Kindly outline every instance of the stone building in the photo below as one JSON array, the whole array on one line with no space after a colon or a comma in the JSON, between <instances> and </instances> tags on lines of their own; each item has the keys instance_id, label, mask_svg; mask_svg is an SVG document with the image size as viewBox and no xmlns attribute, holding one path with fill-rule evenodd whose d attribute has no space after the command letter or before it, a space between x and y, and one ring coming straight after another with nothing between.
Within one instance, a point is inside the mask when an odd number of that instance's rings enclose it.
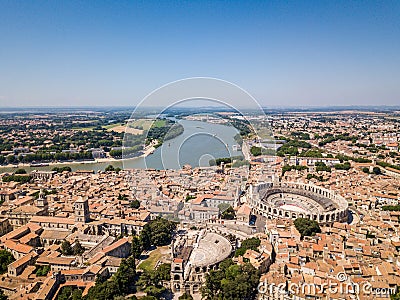
<instances>
[{"instance_id":1,"label":"stone building","mask_svg":"<svg viewBox=\"0 0 400 300\"><path fill-rule=\"evenodd\" d=\"M90 215L89 211L88 200L83 198L79 198L74 204L75 220L78 223L86 223L90 221Z\"/></svg>"},{"instance_id":2,"label":"stone building","mask_svg":"<svg viewBox=\"0 0 400 300\"><path fill-rule=\"evenodd\" d=\"M230 241L219 234L201 231L196 234L191 236L183 236L176 240L172 246L172 255L173 257L171 267L171 288L173 292L180 293L187 292L191 294L195 294L200 292L200 288L205 281L205 276L209 271L218 269L219 263L229 256L233 250Z\"/></svg>"}]
</instances>

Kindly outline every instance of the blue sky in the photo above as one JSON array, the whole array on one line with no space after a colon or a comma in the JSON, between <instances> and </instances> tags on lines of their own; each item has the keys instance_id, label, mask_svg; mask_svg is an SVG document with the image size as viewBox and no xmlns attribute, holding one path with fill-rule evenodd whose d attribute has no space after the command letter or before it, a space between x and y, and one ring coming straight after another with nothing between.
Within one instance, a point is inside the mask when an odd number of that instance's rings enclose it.
<instances>
[{"instance_id":1,"label":"blue sky","mask_svg":"<svg viewBox=\"0 0 400 300\"><path fill-rule=\"evenodd\" d=\"M376 105L400 105L400 1L167 1L0 1L0 106L25 106L134 105L153 90L169 82L188 77L202 76L219 78L235 83L250 92L262 105L271 106Z\"/></svg>"}]
</instances>

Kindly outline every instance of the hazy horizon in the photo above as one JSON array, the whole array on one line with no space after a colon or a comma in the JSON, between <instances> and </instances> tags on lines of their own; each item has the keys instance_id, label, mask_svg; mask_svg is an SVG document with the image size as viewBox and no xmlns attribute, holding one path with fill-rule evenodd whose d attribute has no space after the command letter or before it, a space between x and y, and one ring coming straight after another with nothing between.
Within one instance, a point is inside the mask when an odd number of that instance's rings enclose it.
<instances>
[{"instance_id":1,"label":"hazy horizon","mask_svg":"<svg viewBox=\"0 0 400 300\"><path fill-rule=\"evenodd\" d=\"M281 106L278 105L274 106L260 106L264 109L275 109L279 110L290 109L336 109L340 110L357 109L361 110L364 109L381 109L385 108L389 109L396 110L400 109L400 105L303 105L299 106L293 105L283 105ZM9 110L14 109L18 110L23 109L66 109L64 110L73 109L105 109L110 108L121 109L125 108L134 109L139 106L133 105L85 105L61 106L63 105L53 106L41 105L39 106L0 106L0 110L1 109ZM179 109L192 109L196 108L201 109L224 109L228 110L227 106L180 106ZM158 106L140 106L140 109L147 109L162 108L162 106ZM241 107L244 109L251 109L251 107Z\"/></svg>"}]
</instances>

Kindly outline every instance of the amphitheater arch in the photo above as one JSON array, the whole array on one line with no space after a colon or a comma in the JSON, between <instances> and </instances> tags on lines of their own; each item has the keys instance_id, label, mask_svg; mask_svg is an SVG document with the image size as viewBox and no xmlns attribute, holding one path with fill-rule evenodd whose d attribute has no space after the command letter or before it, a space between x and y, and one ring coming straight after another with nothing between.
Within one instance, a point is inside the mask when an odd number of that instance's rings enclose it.
<instances>
[{"instance_id":1,"label":"amphitheater arch","mask_svg":"<svg viewBox=\"0 0 400 300\"><path fill-rule=\"evenodd\" d=\"M251 186L254 193L251 194L250 204L253 205L253 209L261 215L265 216L269 219L279 217L291 219L299 217L307 218L313 220L326 223L343 220L346 214L347 202L340 196L324 188L310 184L282 182L277 183L260 183L259 185ZM284 205L296 205L309 213L305 213L289 209L283 208Z\"/></svg>"}]
</instances>

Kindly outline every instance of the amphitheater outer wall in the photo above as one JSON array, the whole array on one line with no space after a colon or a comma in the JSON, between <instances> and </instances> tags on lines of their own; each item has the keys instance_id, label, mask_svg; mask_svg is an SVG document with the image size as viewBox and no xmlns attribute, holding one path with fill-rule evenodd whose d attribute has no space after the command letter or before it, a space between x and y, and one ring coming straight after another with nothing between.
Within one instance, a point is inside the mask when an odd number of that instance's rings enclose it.
<instances>
[{"instance_id":1,"label":"amphitheater outer wall","mask_svg":"<svg viewBox=\"0 0 400 300\"><path fill-rule=\"evenodd\" d=\"M330 190L318 186L301 183L282 182L278 183L267 182L250 186L249 195L249 203L253 211L253 213L261 215L269 219L275 219L279 218L295 220L297 218L307 218L316 221L321 224L331 224L334 222L348 222L348 203L342 196ZM261 192L269 189L292 189L297 191L301 196L301 193L313 194L317 197L324 199L329 199L334 204L335 208L332 210L321 213L309 212L305 213L288 210L277 207L263 199L261 195ZM313 201L318 202L314 198Z\"/></svg>"}]
</instances>

